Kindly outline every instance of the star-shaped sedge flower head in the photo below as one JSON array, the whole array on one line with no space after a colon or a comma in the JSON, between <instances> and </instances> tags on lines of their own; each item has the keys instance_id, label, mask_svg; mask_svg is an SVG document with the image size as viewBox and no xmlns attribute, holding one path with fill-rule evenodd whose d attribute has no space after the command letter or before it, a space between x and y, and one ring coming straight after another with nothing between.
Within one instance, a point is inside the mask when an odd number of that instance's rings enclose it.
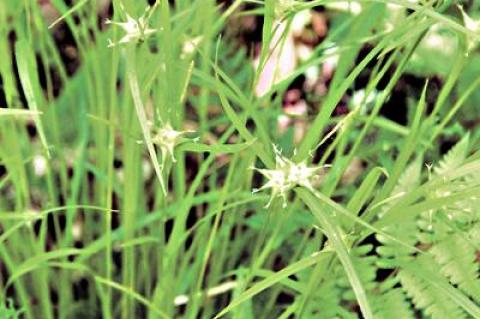
<instances>
[{"instance_id":1,"label":"star-shaped sedge flower head","mask_svg":"<svg viewBox=\"0 0 480 319\"><path fill-rule=\"evenodd\" d=\"M302 186L313 191L312 181L323 168L324 167L308 167L305 160L298 164L283 156L278 148L274 147L275 153L276 166L275 169L264 169L252 168L267 177L267 182L261 188L252 190L254 193L267 189L271 189L271 195L266 207L268 208L276 197L281 197L283 201L283 207L287 207L287 198L289 191L298 186Z\"/></svg>"},{"instance_id":2,"label":"star-shaped sedge flower head","mask_svg":"<svg viewBox=\"0 0 480 319\"><path fill-rule=\"evenodd\" d=\"M180 55L182 59L186 59L185 58L193 55L198 49L200 45L204 38L203 36L198 36L191 38L187 38L183 43L181 55Z\"/></svg>"},{"instance_id":3,"label":"star-shaped sedge flower head","mask_svg":"<svg viewBox=\"0 0 480 319\"><path fill-rule=\"evenodd\" d=\"M120 8L124 13L126 17L126 22L117 22L107 19L105 23L114 25L118 26L123 29L125 33L123 37L119 39L117 43L109 39L108 47L112 47L123 44L132 43L143 42L147 37L157 32L157 29L149 28L148 23L152 7L146 7L144 14L137 19L135 19L126 12L122 4L120 4Z\"/></svg>"},{"instance_id":4,"label":"star-shaped sedge flower head","mask_svg":"<svg viewBox=\"0 0 480 319\"><path fill-rule=\"evenodd\" d=\"M160 127L156 128L152 128L152 142L160 148L162 159L162 167L163 167L167 158L170 157L172 160L172 162L176 162L174 151L175 147L181 144L190 140L184 137L186 134L193 133L193 131L175 131L168 121L166 124Z\"/></svg>"}]
</instances>

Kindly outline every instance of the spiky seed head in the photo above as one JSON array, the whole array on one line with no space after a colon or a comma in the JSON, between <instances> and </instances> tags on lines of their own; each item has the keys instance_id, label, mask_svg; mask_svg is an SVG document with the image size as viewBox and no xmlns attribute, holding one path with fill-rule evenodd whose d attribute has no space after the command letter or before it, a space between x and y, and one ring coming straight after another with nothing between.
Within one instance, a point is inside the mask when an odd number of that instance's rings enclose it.
<instances>
[{"instance_id":1,"label":"spiky seed head","mask_svg":"<svg viewBox=\"0 0 480 319\"><path fill-rule=\"evenodd\" d=\"M203 36L196 36L198 37L190 38L186 39L183 44L182 50L181 57L184 58L191 55L196 52L199 46L203 39Z\"/></svg>"},{"instance_id":2,"label":"spiky seed head","mask_svg":"<svg viewBox=\"0 0 480 319\"><path fill-rule=\"evenodd\" d=\"M283 207L286 207L288 194L290 190L297 186L302 186L313 191L312 181L318 172L324 168L322 167L308 167L305 161L298 164L283 156L280 150L274 146L276 167L273 169L264 169L252 168L267 178L267 182L259 189L254 189L254 193L262 190L271 189L271 193L270 198L266 206L268 208L276 197L281 197L283 201Z\"/></svg>"},{"instance_id":3,"label":"spiky seed head","mask_svg":"<svg viewBox=\"0 0 480 319\"><path fill-rule=\"evenodd\" d=\"M126 13L122 4L120 7L124 12L127 19L125 22L117 22L107 19L105 23L114 25L118 26L123 29L125 33L123 37L117 42L113 42L110 38L108 42L108 47L113 47L121 44L134 43L140 42L145 40L149 36L158 31L157 29L149 28L148 23L147 14L150 7L145 10L144 14L137 19L135 19L127 13Z\"/></svg>"},{"instance_id":4,"label":"spiky seed head","mask_svg":"<svg viewBox=\"0 0 480 319\"><path fill-rule=\"evenodd\" d=\"M176 146L185 142L189 140L184 137L187 133L192 133L193 131L175 131L168 121L164 126L157 128L152 128L152 142L157 145L160 149L162 157L162 168L164 165L167 157L171 157L172 162L176 162L174 154L174 150Z\"/></svg>"}]
</instances>

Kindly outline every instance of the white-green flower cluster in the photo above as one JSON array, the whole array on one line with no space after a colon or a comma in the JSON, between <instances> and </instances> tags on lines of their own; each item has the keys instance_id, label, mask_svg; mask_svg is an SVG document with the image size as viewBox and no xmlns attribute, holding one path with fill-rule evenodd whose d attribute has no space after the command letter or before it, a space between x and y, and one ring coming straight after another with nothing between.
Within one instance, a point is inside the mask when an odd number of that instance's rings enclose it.
<instances>
[{"instance_id":1,"label":"white-green flower cluster","mask_svg":"<svg viewBox=\"0 0 480 319\"><path fill-rule=\"evenodd\" d=\"M275 169L263 169L253 168L268 179L267 183L262 186L261 188L252 190L254 193L271 188L271 196L266 206L268 208L276 197L281 197L283 201L283 207L286 207L287 203L287 198L289 191L298 186L302 186L313 191L312 181L323 168L324 167L308 167L305 160L298 164L283 156L279 150L275 147L276 166Z\"/></svg>"},{"instance_id":2,"label":"white-green flower cluster","mask_svg":"<svg viewBox=\"0 0 480 319\"><path fill-rule=\"evenodd\" d=\"M191 55L197 51L199 46L203 39L203 36L196 36L198 37L190 38L186 39L183 44L181 55L182 58L185 58Z\"/></svg>"},{"instance_id":3,"label":"white-green flower cluster","mask_svg":"<svg viewBox=\"0 0 480 319\"><path fill-rule=\"evenodd\" d=\"M188 133L192 133L193 131L175 131L168 121L164 126L157 128L153 128L152 133L152 142L160 148L162 159L162 167L164 167L165 161L169 156L173 162L177 162L174 155L174 150L176 146L185 142L189 141L189 139L183 137Z\"/></svg>"},{"instance_id":4,"label":"white-green flower cluster","mask_svg":"<svg viewBox=\"0 0 480 319\"><path fill-rule=\"evenodd\" d=\"M125 22L117 22L107 19L105 23L108 24L112 24L118 26L124 30L125 34L118 42L114 42L109 39L108 47L112 47L123 44L134 42L134 43L143 41L149 36L157 32L157 29L153 29L148 26L149 14L151 7L146 7L144 14L137 19L135 19L128 14L124 9L123 5L120 5L121 9L124 13L127 19Z\"/></svg>"}]
</instances>

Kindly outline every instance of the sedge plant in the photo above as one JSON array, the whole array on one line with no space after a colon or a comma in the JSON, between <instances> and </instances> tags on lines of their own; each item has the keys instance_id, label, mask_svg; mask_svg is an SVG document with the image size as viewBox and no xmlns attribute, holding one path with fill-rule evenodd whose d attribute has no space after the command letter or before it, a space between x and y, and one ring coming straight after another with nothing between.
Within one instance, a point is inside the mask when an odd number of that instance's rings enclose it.
<instances>
[{"instance_id":1,"label":"sedge plant","mask_svg":"<svg viewBox=\"0 0 480 319\"><path fill-rule=\"evenodd\" d=\"M480 318L479 254L480 250L480 94L480 5L474 1L440 0L262 1L164 0L61 1L5 0L0 2L0 310L1 318L326 318ZM284 53L291 49L295 32L310 32L320 16L328 20L326 34L286 71ZM333 71L322 92L304 85L306 109L298 114L289 113L283 100L300 77L321 81L321 71L333 66ZM257 42L252 46L241 39L245 21L256 24Z\"/></svg>"}]
</instances>

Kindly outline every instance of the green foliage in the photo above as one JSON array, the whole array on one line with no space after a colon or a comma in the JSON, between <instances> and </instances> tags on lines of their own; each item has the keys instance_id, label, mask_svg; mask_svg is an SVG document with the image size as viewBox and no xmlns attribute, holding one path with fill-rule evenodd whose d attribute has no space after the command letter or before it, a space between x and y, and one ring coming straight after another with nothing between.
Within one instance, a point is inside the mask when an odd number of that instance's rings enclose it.
<instances>
[{"instance_id":1,"label":"green foliage","mask_svg":"<svg viewBox=\"0 0 480 319\"><path fill-rule=\"evenodd\" d=\"M435 318L451 318L452 316L456 318L467 318L466 314L462 310L459 306L454 303L443 293L439 290L434 288L420 276L410 271L401 270L398 275L401 285L411 299L416 308L424 311L425 315ZM415 266L428 266L432 272L435 266L432 262L432 260L428 260L416 261Z\"/></svg>"},{"instance_id":2,"label":"green foliage","mask_svg":"<svg viewBox=\"0 0 480 319\"><path fill-rule=\"evenodd\" d=\"M17 319L21 318L22 310L15 309L12 299L8 299L5 303L1 303L0 306L0 317L6 319Z\"/></svg>"},{"instance_id":3,"label":"green foliage","mask_svg":"<svg viewBox=\"0 0 480 319\"><path fill-rule=\"evenodd\" d=\"M480 4L464 1L465 18L459 8L460 1L419 1L397 0L361 1L230 1L196 0L157 1L151 7L135 0L91 1L6 1L0 1L0 299L0 318L76 318L242 318L349 318L386 319L423 318L480 318L480 147L478 79L478 33L475 28ZM256 86L266 78L272 80L261 96Z\"/></svg>"},{"instance_id":4,"label":"green foliage","mask_svg":"<svg viewBox=\"0 0 480 319\"><path fill-rule=\"evenodd\" d=\"M404 240L413 246L422 247L422 254L406 249L378 235L383 245L377 248L380 256L379 264L382 268L399 269L394 275L415 308L423 311L425 315L435 318L465 318L469 317L461 307L453 302L439 289L433 286L421 276L421 272L414 271L422 269L436 275L438 280L447 280L453 285L457 286L468 296L478 301L479 292L478 287L479 280L478 263L476 259L477 247L467 238L469 230L477 228L478 212L474 209L461 211L461 207L468 207L469 202L476 202L477 198L473 197L463 201L452 201L439 209L426 211L409 219L404 219L397 225L388 227L391 233ZM449 173L462 167L466 163L470 148L468 134L448 152L433 169L435 173L430 182L439 179L446 179ZM404 197L408 196L408 187L412 192L419 178L417 167L415 164L406 170L397 187L404 190ZM440 198L453 193L453 182L437 188L434 192L434 198ZM477 186L480 180L467 180L464 175L454 186L463 189ZM464 214L469 214L467 223L464 218ZM403 264L409 264L408 269L403 269Z\"/></svg>"}]
</instances>

